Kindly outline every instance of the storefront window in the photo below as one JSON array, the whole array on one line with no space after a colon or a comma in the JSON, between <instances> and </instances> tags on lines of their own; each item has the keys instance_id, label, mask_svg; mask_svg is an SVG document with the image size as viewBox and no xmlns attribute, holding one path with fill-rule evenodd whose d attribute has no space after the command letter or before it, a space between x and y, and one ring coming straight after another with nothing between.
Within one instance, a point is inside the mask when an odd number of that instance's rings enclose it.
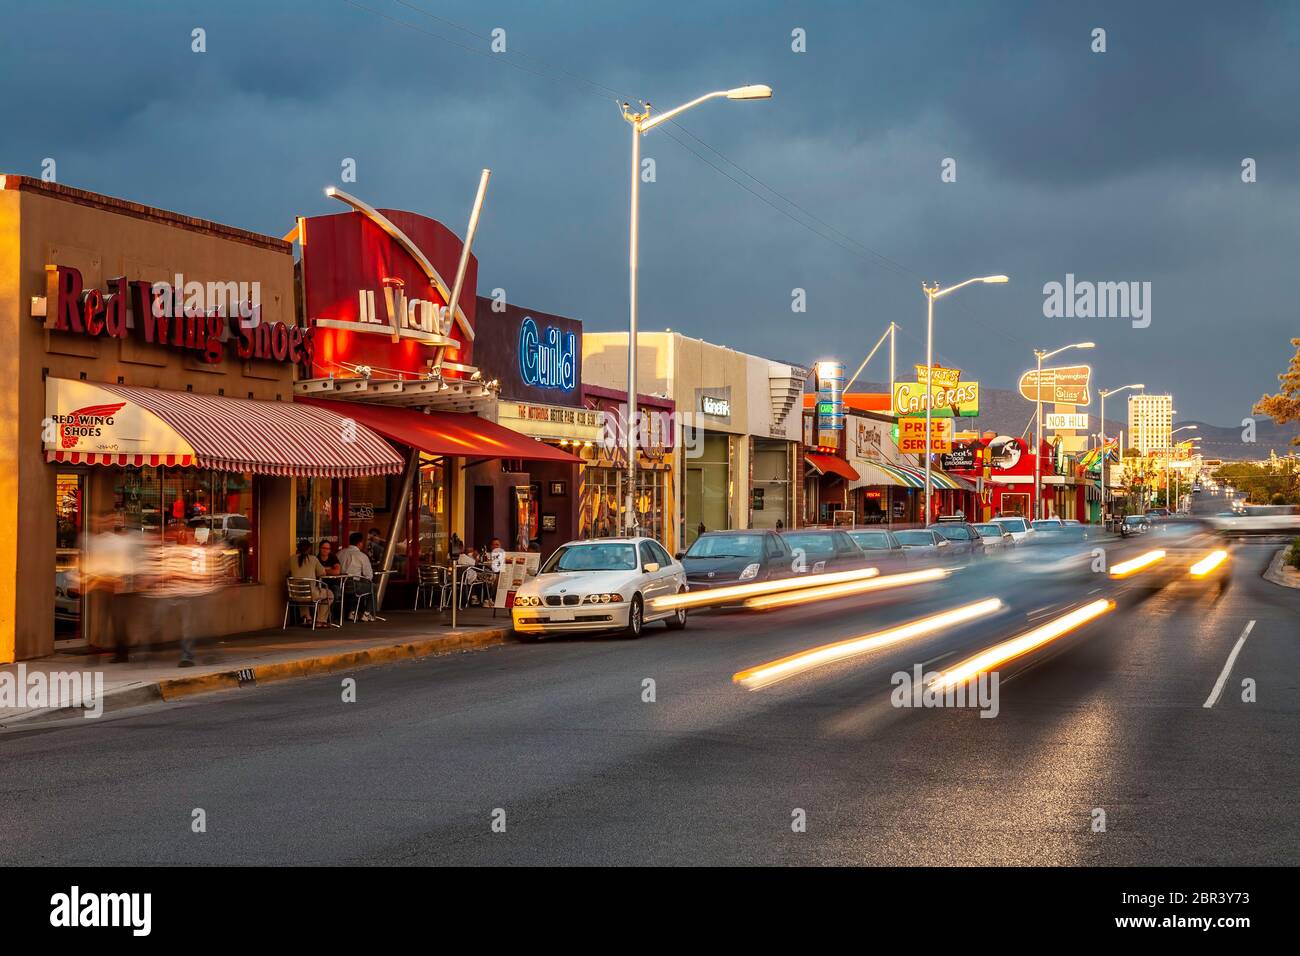
<instances>
[{"instance_id":1,"label":"storefront window","mask_svg":"<svg viewBox=\"0 0 1300 956\"><path fill-rule=\"evenodd\" d=\"M417 494L416 520L418 524L418 562L422 564L446 564L449 560L449 530L448 514L449 480L446 460L422 455ZM398 577L407 577L406 542L399 540L394 569Z\"/></svg>"},{"instance_id":2,"label":"storefront window","mask_svg":"<svg viewBox=\"0 0 1300 956\"><path fill-rule=\"evenodd\" d=\"M221 551L232 582L256 581L257 573L253 552L255 523L254 483L252 474L184 468L144 467L121 469L115 472L111 507L114 526L143 533L146 543L176 543L215 549Z\"/></svg>"},{"instance_id":3,"label":"storefront window","mask_svg":"<svg viewBox=\"0 0 1300 956\"><path fill-rule=\"evenodd\" d=\"M731 435L706 432L697 457L686 457L685 512L686 524L684 542L688 547L696 539L701 524L707 530L727 529L732 526L730 504L730 475Z\"/></svg>"},{"instance_id":4,"label":"storefront window","mask_svg":"<svg viewBox=\"0 0 1300 956\"><path fill-rule=\"evenodd\" d=\"M774 529L779 521L784 527L789 524L788 512L790 496L790 484L788 443L783 441L755 438L753 448L752 528Z\"/></svg>"},{"instance_id":5,"label":"storefront window","mask_svg":"<svg viewBox=\"0 0 1300 956\"><path fill-rule=\"evenodd\" d=\"M377 529L386 538L391 516L388 498L389 488L389 476L356 477L349 480L347 500L348 512L348 532L340 543L345 543L353 532L359 532L365 535L372 529Z\"/></svg>"},{"instance_id":6,"label":"storefront window","mask_svg":"<svg viewBox=\"0 0 1300 956\"><path fill-rule=\"evenodd\" d=\"M82 636L83 607L81 570L83 558L82 544L85 521L84 476L77 473L59 473L56 478L56 551L55 574L55 640L79 640Z\"/></svg>"},{"instance_id":7,"label":"storefront window","mask_svg":"<svg viewBox=\"0 0 1300 956\"><path fill-rule=\"evenodd\" d=\"M316 548L322 539L335 540L337 536L334 508L336 481L328 478L312 478L297 480L296 523L296 542L308 541Z\"/></svg>"},{"instance_id":8,"label":"storefront window","mask_svg":"<svg viewBox=\"0 0 1300 956\"><path fill-rule=\"evenodd\" d=\"M619 512L620 506L619 493L621 472L615 468L587 466L583 471L581 511L579 519L579 536L583 539L616 536L619 532Z\"/></svg>"}]
</instances>

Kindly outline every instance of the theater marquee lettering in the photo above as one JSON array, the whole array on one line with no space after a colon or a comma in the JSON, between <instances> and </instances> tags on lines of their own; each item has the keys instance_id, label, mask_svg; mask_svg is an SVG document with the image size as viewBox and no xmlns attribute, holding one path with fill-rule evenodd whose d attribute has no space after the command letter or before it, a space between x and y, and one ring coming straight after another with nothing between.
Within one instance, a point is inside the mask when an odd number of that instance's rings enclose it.
<instances>
[{"instance_id":1,"label":"theater marquee lettering","mask_svg":"<svg viewBox=\"0 0 1300 956\"><path fill-rule=\"evenodd\" d=\"M260 307L203 310L181 304L162 283L118 277L108 280L108 292L85 288L79 269L47 264L46 327L50 330L96 337L105 336L123 339L132 333L146 343L196 352L199 359L212 365L225 361L227 342L233 342L239 359L309 364L313 353L313 329L261 321ZM128 307L135 321L128 325Z\"/></svg>"}]
</instances>

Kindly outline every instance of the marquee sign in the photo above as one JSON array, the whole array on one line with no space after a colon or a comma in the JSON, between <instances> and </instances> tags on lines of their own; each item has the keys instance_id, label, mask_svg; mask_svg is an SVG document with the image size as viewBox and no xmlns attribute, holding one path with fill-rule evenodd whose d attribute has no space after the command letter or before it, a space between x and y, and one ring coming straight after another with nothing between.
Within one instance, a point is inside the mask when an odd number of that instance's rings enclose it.
<instances>
[{"instance_id":1,"label":"marquee sign","mask_svg":"<svg viewBox=\"0 0 1300 956\"><path fill-rule=\"evenodd\" d=\"M1074 366L1042 369L1041 400L1057 404L1076 405L1089 405L1091 401L1089 390L1091 370L1088 365ZM1021 395L1028 401L1036 402L1040 400L1037 369L1022 373L1018 387Z\"/></svg>"},{"instance_id":2,"label":"marquee sign","mask_svg":"<svg viewBox=\"0 0 1300 956\"><path fill-rule=\"evenodd\" d=\"M926 423L924 419L910 418L900 418L898 425L899 431L896 439L900 453L911 454L925 454L928 450L932 453L946 454L952 451L953 422L952 418L932 417L928 443L926 437Z\"/></svg>"},{"instance_id":3,"label":"marquee sign","mask_svg":"<svg viewBox=\"0 0 1300 956\"><path fill-rule=\"evenodd\" d=\"M234 342L234 353L239 359L310 363L315 346L312 329L262 321L260 304L226 301L223 305L203 308L207 288L246 287L248 283L184 283L180 276L176 285L115 277L108 281L109 292L85 288L80 270L62 265L46 265L47 293L43 303L37 299L33 313L51 331L95 337L126 338L131 335L149 344L193 352L198 360L214 365L227 359L228 344ZM200 292L190 296L185 288L198 285Z\"/></svg>"}]
</instances>

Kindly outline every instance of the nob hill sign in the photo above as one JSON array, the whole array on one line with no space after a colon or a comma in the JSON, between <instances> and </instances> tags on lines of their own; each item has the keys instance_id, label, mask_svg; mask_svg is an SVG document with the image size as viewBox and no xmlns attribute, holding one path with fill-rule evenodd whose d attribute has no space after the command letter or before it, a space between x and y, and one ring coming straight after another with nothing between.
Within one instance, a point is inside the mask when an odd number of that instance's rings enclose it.
<instances>
[{"instance_id":1,"label":"nob hill sign","mask_svg":"<svg viewBox=\"0 0 1300 956\"><path fill-rule=\"evenodd\" d=\"M124 339L130 335L149 344L193 352L199 360L216 365L227 358L227 344L232 342L238 359L310 364L314 346L312 329L262 321L259 283L211 283L187 282L178 274L175 284L118 278L108 280L108 291L86 289L80 271L68 266L46 265L47 291L43 309L37 299L32 315L44 319L46 329L57 332Z\"/></svg>"}]
</instances>

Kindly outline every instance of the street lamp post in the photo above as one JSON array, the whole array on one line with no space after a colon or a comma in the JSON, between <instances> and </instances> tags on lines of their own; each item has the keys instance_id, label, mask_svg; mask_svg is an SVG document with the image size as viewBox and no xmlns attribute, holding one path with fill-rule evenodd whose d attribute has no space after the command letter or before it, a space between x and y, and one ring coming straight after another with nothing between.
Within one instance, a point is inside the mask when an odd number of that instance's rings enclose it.
<instances>
[{"instance_id":1,"label":"street lamp post","mask_svg":"<svg viewBox=\"0 0 1300 956\"><path fill-rule=\"evenodd\" d=\"M1045 360L1072 348L1090 349L1095 347L1095 343L1085 342L1067 345L1049 352L1036 349L1035 354L1037 362L1036 381L1036 442L1034 458L1035 467L1034 476L1034 512L1036 517L1040 519L1044 517L1042 507L1041 482L1042 413L1042 364Z\"/></svg>"},{"instance_id":2,"label":"street lamp post","mask_svg":"<svg viewBox=\"0 0 1300 956\"><path fill-rule=\"evenodd\" d=\"M1170 508L1171 513L1176 510L1176 506L1171 508L1170 505L1170 475L1173 471L1176 477L1176 472L1172 467L1173 456L1176 454L1177 444L1173 439L1173 435L1181 431L1188 430L1198 430L1198 425L1187 425L1172 430L1170 434L1171 447L1168 450L1166 461L1166 476L1165 495L1166 499L1165 504L1166 508Z\"/></svg>"},{"instance_id":3,"label":"street lamp post","mask_svg":"<svg viewBox=\"0 0 1300 956\"><path fill-rule=\"evenodd\" d=\"M972 283L999 284L1009 282L1007 275L994 275L969 279L949 287L941 289L937 281L927 286L923 281L922 288L927 300L926 377L925 402L925 488L924 505L925 509L923 526L928 526L931 522L931 427L933 396L932 371L933 365L932 355L933 305L935 300ZM890 399L892 406L893 398L892 393Z\"/></svg>"},{"instance_id":4,"label":"street lamp post","mask_svg":"<svg viewBox=\"0 0 1300 956\"><path fill-rule=\"evenodd\" d=\"M1101 476L1103 523L1105 519L1108 489L1107 478L1107 467L1108 457L1106 449L1105 420L1105 401L1108 396L1130 389L1145 389L1145 385L1141 383L1136 383L1109 390L1099 389L1100 403L1100 436L1102 457L1101 462ZM1122 448L1117 449L1122 462Z\"/></svg>"},{"instance_id":5,"label":"street lamp post","mask_svg":"<svg viewBox=\"0 0 1300 956\"><path fill-rule=\"evenodd\" d=\"M625 444L627 457L626 470L627 489L625 496L625 530L632 535L636 529L635 494L637 434L637 290L639 216L640 137L656 126L708 100L723 97L735 100L765 99L772 96L772 89L765 85L750 85L704 95L666 112L651 115L651 104L643 101L641 112L634 112L626 101L621 104L622 116L632 127L629 269L629 319L627 413Z\"/></svg>"}]
</instances>

